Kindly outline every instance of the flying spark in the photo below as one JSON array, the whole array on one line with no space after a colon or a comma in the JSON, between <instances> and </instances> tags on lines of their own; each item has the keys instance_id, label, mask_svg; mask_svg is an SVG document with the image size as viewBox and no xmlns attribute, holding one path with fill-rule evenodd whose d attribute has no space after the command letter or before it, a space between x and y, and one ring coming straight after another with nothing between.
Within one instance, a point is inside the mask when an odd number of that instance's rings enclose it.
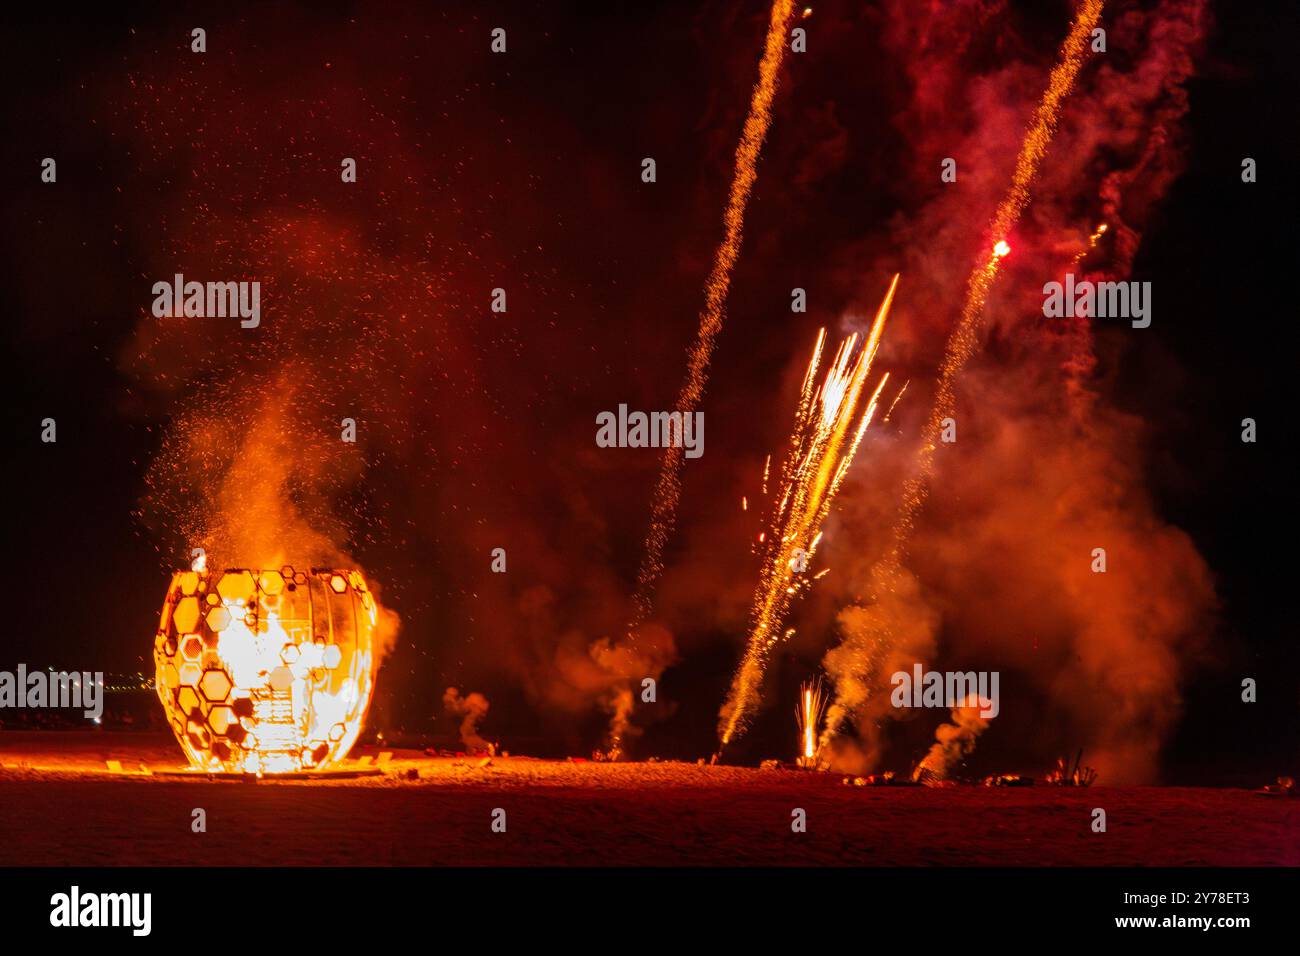
<instances>
[{"instance_id":1,"label":"flying spark","mask_svg":"<svg viewBox=\"0 0 1300 956\"><path fill-rule=\"evenodd\" d=\"M776 91L779 71L785 55L787 29L795 8L792 0L774 0L758 81L754 88L750 108L736 153L734 175L724 221L725 231L706 284L706 299L695 341L689 353L687 374L674 407L684 416L694 413L703 397L716 338L722 326L732 272L740 250L745 211L757 174L757 163L771 120L771 107ZM628 640L635 644L637 631L650 614L655 586L662 571L662 552L674 525L679 496L683 451L679 446L666 448L653 498L651 521L633 600L633 616L628 626Z\"/></svg>"},{"instance_id":2,"label":"flying spark","mask_svg":"<svg viewBox=\"0 0 1300 956\"><path fill-rule=\"evenodd\" d=\"M699 317L699 328L686 365L686 377L677 396L676 410L684 416L694 414L708 382L708 368L723 321L723 314L745 223L745 211L758 174L758 157L772 121L772 101L776 94L776 80L785 56L785 35L795 8L791 0L775 0L767 30L767 41L758 70L759 76L736 154L736 171L723 221L726 228L705 287L705 308ZM636 630L649 617L655 584L663 567L663 547L676 520L677 500L681 495L681 448L670 446L664 453L655 490L650 526L633 601L633 618L628 627L628 639L636 642Z\"/></svg>"},{"instance_id":3,"label":"flying spark","mask_svg":"<svg viewBox=\"0 0 1300 956\"><path fill-rule=\"evenodd\" d=\"M722 326L732 273L740 251L745 212L757 174L758 159L771 122L771 107L777 90L779 71L785 57L787 32L794 13L794 0L774 0L756 85L736 153L733 179L724 218L724 233L705 287L706 302L700 318L696 339L689 352L687 373L675 406L684 418L695 413L703 397L716 338ZM665 451L654 491L650 524L632 602L632 614L626 630L627 645L637 647L637 633L650 615L656 585L663 569L663 551L674 526L679 501L683 448L670 446ZM631 716L632 695L626 686L617 695L609 732L610 753L618 756Z\"/></svg>"}]
</instances>

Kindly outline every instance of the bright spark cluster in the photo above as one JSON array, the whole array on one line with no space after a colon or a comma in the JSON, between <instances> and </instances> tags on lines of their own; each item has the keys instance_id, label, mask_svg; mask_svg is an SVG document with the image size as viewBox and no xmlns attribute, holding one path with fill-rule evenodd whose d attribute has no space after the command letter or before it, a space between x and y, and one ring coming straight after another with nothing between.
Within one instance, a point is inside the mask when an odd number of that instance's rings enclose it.
<instances>
[{"instance_id":1,"label":"bright spark cluster","mask_svg":"<svg viewBox=\"0 0 1300 956\"><path fill-rule=\"evenodd\" d=\"M720 715L720 739L724 746L742 732L759 701L763 677L771 648L783 638L781 627L793 599L815 579L807 570L823 535L821 528L872 418L889 375L883 376L863 405L867 382L898 282L896 274L861 347L856 333L841 343L820 387L816 385L826 341L825 328L820 332L803 383L789 451L781 472L781 495L774 508L770 530L763 534L764 558L751 612L751 626L746 650Z\"/></svg>"}]
</instances>

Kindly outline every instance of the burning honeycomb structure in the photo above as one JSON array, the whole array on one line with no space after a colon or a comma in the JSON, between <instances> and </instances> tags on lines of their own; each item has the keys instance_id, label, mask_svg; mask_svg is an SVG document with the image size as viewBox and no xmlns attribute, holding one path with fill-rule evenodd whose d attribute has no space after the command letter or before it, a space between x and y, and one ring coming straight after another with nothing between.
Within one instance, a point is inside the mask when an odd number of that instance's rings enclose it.
<instances>
[{"instance_id":1,"label":"burning honeycomb structure","mask_svg":"<svg viewBox=\"0 0 1300 956\"><path fill-rule=\"evenodd\" d=\"M319 770L345 757L359 735L373 690L372 636L377 621L377 605L360 572L324 569L297 570L287 565L277 570L178 571L172 576L154 645L156 687L168 720L191 765L197 769L261 774Z\"/></svg>"}]
</instances>

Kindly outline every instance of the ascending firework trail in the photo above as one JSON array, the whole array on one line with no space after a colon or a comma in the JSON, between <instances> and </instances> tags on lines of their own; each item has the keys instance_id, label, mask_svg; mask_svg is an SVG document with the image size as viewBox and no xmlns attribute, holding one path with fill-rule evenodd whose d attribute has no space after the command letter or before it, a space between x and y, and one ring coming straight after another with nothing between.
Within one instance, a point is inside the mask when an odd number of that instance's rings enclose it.
<instances>
[{"instance_id":1,"label":"ascending firework trail","mask_svg":"<svg viewBox=\"0 0 1300 956\"><path fill-rule=\"evenodd\" d=\"M745 211L757 171L757 161L769 127L778 74L787 47L786 38L794 7L793 0L774 0L759 74L736 154L733 181L724 219L725 231L706 284L706 300L695 341L689 353L688 370L675 407L685 418L697 409L707 383L709 366L717 335L722 326L732 272L739 253ZM628 641L636 643L636 630L648 619L656 583L662 570L662 552L674 523L679 496L683 449L671 446L665 450L653 500L651 521L633 600L633 615L628 627Z\"/></svg>"},{"instance_id":2,"label":"ascending firework trail","mask_svg":"<svg viewBox=\"0 0 1300 956\"><path fill-rule=\"evenodd\" d=\"M905 486L889 549L872 570L871 586L875 595L894 589L904 552L918 513L927 498L942 421L953 413L955 402L954 384L958 375L975 350L985 302L999 271L1002 258L1011 251L1006 239L1030 199L1030 186L1055 131L1061 106L1068 94L1089 51L1089 39L1100 18L1104 0L1082 0L1035 115L1023 141L1009 191L996 210L992 225L992 247L986 258L970 273L966 297L958 322L951 335L939 376L932 411L923 429L915 467ZM891 645L891 634L878 632L869 634L849 634L834 652L835 664L827 663L835 681L835 701L829 709L822 742L826 743L856 706L866 698L876 658Z\"/></svg>"}]
</instances>

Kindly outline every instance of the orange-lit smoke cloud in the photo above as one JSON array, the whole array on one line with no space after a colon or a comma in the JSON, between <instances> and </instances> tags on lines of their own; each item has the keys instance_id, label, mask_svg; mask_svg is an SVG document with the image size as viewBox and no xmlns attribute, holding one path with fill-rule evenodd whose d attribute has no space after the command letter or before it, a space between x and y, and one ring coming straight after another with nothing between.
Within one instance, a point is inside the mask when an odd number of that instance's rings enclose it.
<instances>
[{"instance_id":1,"label":"orange-lit smoke cloud","mask_svg":"<svg viewBox=\"0 0 1300 956\"><path fill-rule=\"evenodd\" d=\"M1178 0L1104 21L1111 47L1132 51L1082 72L1040 168L1031 203L1013 232L1001 282L987 297L983 343L956 381L951 403L958 441L937 447L930 498L906 541L906 558L883 583L876 569L888 557L896 515L866 497L880 492L861 475L849 518L862 546L852 576L855 600L839 616L844 640L825 657L856 734L835 744L841 765L858 768L911 760L891 750L894 722L918 716L889 706L888 676L919 661L934 669L1002 671L1002 714L987 732L1005 758L1035 768L1072 746L1083 746L1108 782L1152 779L1162 743L1179 717L1181 676L1195 660L1215 604L1211 575L1188 536L1160 519L1146 490L1140 415L1111 407L1096 375L1095 326L1083 320L1052 322L1042 317L1041 285L1068 270L1127 280L1142 227L1179 168L1178 120L1187 105L1183 88L1206 26L1203 4ZM923 212L895 231L904 273L921 273L919 299L902 305L920 320L897 326L917 335L909 347L919 364L934 350L927 342L961 299L962 265L987 239L986 220L1002 189L996 175L1014 156L1016 117L1028 115L1042 67L1016 62L974 83L928 53L936 33L961 26L912 18L891 37L916 76L916 108L923 114L964 86L973 102L975 127L964 135L939 121L913 144L920 157L957 156L968 175L963 188L945 187ZM1073 267L1097 223L1121 209L1126 221ZM898 412L903 436L914 433L930 407L921 394ZM1124 324L1105 331L1140 349L1142 332ZM1093 548L1106 548L1108 572L1091 571ZM891 474L907 476L906 461Z\"/></svg>"},{"instance_id":2,"label":"orange-lit smoke cloud","mask_svg":"<svg viewBox=\"0 0 1300 956\"><path fill-rule=\"evenodd\" d=\"M444 709L449 713L462 718L459 729L461 740L470 752L481 752L489 749L489 742L479 734L478 727L489 711L490 705L488 699L480 693L474 692L462 696L457 687L448 687L443 696Z\"/></svg>"}]
</instances>

